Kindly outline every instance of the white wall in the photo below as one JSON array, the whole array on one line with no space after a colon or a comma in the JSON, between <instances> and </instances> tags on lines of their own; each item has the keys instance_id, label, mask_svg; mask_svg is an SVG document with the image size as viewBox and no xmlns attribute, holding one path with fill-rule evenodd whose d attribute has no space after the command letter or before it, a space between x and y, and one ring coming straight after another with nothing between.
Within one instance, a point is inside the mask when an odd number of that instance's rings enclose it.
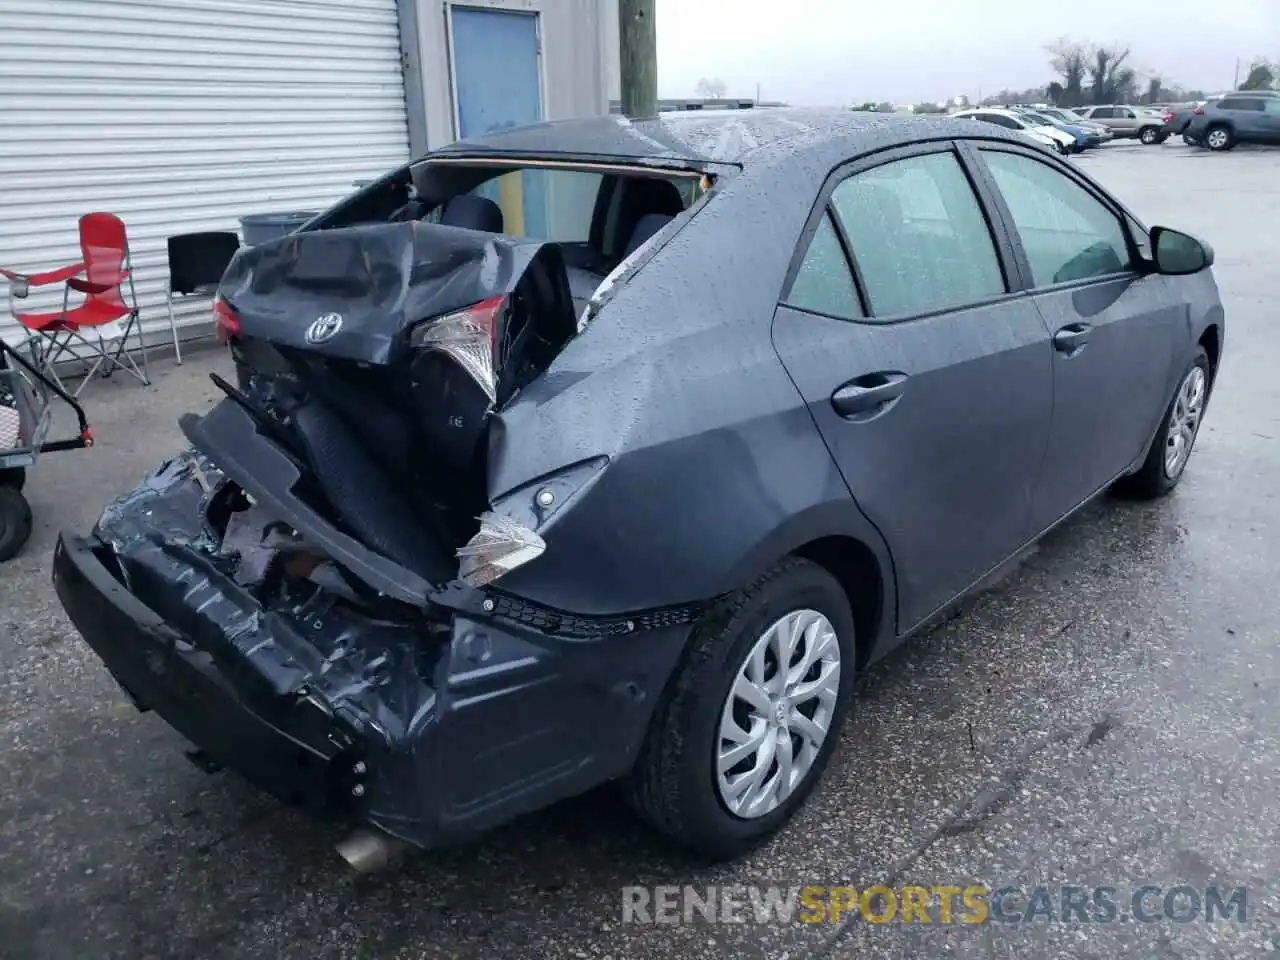
<instances>
[{"instance_id":1,"label":"white wall","mask_svg":"<svg viewBox=\"0 0 1280 960\"><path fill-rule=\"evenodd\" d=\"M146 0L0 0L0 265L22 272L35 272L79 261L78 217L91 211L112 211L126 223L141 318L155 344L167 339L167 236L205 230L237 230L243 214L321 210L350 192L354 181L378 176L410 158L396 0ZM63 303L63 286L38 287L19 307L23 312L57 311ZM210 316L208 297L177 302L177 321L205 324ZM0 280L0 336L16 340L24 331L9 317L7 284Z\"/></svg>"},{"instance_id":2,"label":"white wall","mask_svg":"<svg viewBox=\"0 0 1280 960\"><path fill-rule=\"evenodd\" d=\"M446 4L537 12L540 16L542 44L543 98L544 119L551 120L609 113L609 101L619 96L618 20L615 0L425 0L417 0L416 12L418 44L428 148L436 148L456 139L446 23Z\"/></svg>"}]
</instances>

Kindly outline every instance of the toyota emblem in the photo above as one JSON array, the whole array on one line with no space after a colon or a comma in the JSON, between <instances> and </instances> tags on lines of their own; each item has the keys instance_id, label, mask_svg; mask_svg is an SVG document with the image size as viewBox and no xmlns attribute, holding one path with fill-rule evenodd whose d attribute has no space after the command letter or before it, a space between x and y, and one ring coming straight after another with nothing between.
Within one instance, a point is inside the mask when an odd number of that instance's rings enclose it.
<instances>
[{"instance_id":1,"label":"toyota emblem","mask_svg":"<svg viewBox=\"0 0 1280 960\"><path fill-rule=\"evenodd\" d=\"M337 313L330 313L318 317L308 328L305 335L306 342L313 344L321 344L333 338L340 331L343 321L342 315Z\"/></svg>"}]
</instances>

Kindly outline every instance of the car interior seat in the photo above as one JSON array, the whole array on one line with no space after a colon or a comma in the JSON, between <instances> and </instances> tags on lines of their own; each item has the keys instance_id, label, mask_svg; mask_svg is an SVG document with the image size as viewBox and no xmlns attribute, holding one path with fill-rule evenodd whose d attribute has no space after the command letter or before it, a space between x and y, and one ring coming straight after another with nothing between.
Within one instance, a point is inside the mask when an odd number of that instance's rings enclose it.
<instances>
[{"instance_id":1,"label":"car interior seat","mask_svg":"<svg viewBox=\"0 0 1280 960\"><path fill-rule=\"evenodd\" d=\"M463 194L454 197L447 202L441 214L440 224L502 234L504 228L504 219L500 206L488 198L471 194Z\"/></svg>"},{"instance_id":2,"label":"car interior seat","mask_svg":"<svg viewBox=\"0 0 1280 960\"><path fill-rule=\"evenodd\" d=\"M616 238L626 238L619 252L619 261L628 256L684 210L684 201L677 187L669 180L654 178L639 178L626 181L618 223Z\"/></svg>"}]
</instances>

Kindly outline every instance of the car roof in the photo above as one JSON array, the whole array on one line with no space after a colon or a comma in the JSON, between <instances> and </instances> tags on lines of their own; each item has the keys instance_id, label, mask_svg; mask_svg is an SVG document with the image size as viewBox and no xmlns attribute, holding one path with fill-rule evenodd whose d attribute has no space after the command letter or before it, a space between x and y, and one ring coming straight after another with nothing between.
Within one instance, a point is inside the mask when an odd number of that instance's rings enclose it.
<instances>
[{"instance_id":1,"label":"car roof","mask_svg":"<svg viewBox=\"0 0 1280 960\"><path fill-rule=\"evenodd\" d=\"M653 118L634 120L615 115L545 122L457 141L430 153L429 157L447 159L450 155L600 158L621 159L646 165L723 164L747 166L757 158L776 157L780 150L821 150L822 146L845 145L851 157L863 146L868 150L932 139L945 139L960 135L951 118L836 110L767 107L763 108L668 112ZM983 129L981 136L999 135Z\"/></svg>"}]
</instances>

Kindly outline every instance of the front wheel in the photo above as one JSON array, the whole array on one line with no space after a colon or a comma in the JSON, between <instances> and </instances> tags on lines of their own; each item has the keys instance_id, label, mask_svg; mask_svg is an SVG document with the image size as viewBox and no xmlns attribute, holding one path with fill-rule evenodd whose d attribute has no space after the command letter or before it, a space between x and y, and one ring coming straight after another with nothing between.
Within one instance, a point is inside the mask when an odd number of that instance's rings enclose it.
<instances>
[{"instance_id":1,"label":"front wheel","mask_svg":"<svg viewBox=\"0 0 1280 960\"><path fill-rule=\"evenodd\" d=\"M1142 499L1158 498L1172 491L1183 475L1199 431L1209 394L1211 374L1207 353L1200 347L1181 379L1141 468L1135 473L1118 481L1115 486L1118 493Z\"/></svg>"},{"instance_id":2,"label":"front wheel","mask_svg":"<svg viewBox=\"0 0 1280 960\"><path fill-rule=\"evenodd\" d=\"M707 615L695 628L680 666L656 709L637 762L624 787L631 806L654 827L701 854L720 859L742 854L780 828L804 801L826 767L852 696L855 667L854 623L848 600L839 583L820 566L792 557Z\"/></svg>"}]
</instances>

